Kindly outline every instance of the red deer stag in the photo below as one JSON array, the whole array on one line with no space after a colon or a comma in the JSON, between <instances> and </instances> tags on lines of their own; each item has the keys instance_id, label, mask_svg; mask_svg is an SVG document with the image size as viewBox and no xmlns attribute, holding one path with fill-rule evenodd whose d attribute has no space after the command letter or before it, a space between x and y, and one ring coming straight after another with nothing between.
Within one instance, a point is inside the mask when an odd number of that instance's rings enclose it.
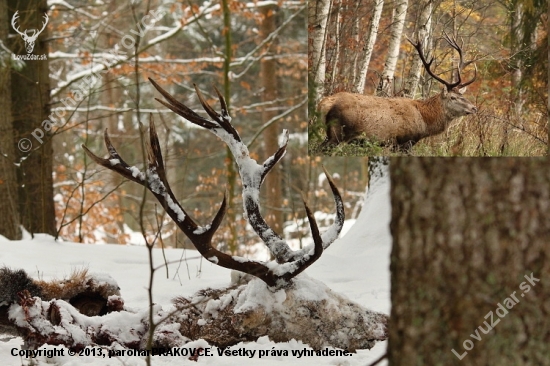
<instances>
[{"instance_id":1,"label":"red deer stag","mask_svg":"<svg viewBox=\"0 0 550 366\"><path fill-rule=\"evenodd\" d=\"M336 205L336 220L323 235L320 234L314 217L306 203L304 203L312 233L314 244L300 250L292 251L287 243L269 227L260 212L259 195L260 187L265 177L285 153L289 135L284 129L282 142L278 150L261 165L250 157L248 149L232 124L225 100L216 88L221 107L221 114L217 113L206 101L195 85L195 89L200 102L211 119L204 118L178 101L151 79L148 79L167 101L155 99L179 115L191 122L208 130L225 142L231 151L237 163L242 183L243 206L247 219L256 233L266 245L275 259L276 263L251 260L221 252L212 243L212 237L223 219L226 208L225 197L217 214L210 225L199 226L179 204L168 183L158 138L152 120L149 127L150 141L148 148L148 167L143 171L136 167L128 165L119 155L111 143L106 129L105 142L110 156L106 159L96 156L83 146L87 154L97 163L147 188L157 199L172 219L191 241L204 258L217 265L249 274L259 278L272 288L283 288L290 284L292 279L317 260L325 249L335 240L341 231L344 220L344 210L341 197L329 174L325 171Z\"/></svg>"},{"instance_id":2,"label":"red deer stag","mask_svg":"<svg viewBox=\"0 0 550 366\"><path fill-rule=\"evenodd\" d=\"M358 139L368 139L377 141L385 145L390 145L401 150L408 150L421 139L444 132L454 119L477 112L477 107L462 96L465 87L475 81L477 74L477 67L474 71L474 76L470 81L462 83L461 70L474 61L464 62L461 48L456 41L445 35L444 39L458 52L460 58L457 73L457 79L454 83L446 81L434 74L430 68L434 58L427 62L422 49L422 43L409 41L416 49L423 64L428 74L445 86L439 94L424 100L414 100L403 98L384 98L344 92L337 93L321 100L318 109L325 122L327 133L327 139L323 142L322 147L333 145Z\"/></svg>"}]
</instances>

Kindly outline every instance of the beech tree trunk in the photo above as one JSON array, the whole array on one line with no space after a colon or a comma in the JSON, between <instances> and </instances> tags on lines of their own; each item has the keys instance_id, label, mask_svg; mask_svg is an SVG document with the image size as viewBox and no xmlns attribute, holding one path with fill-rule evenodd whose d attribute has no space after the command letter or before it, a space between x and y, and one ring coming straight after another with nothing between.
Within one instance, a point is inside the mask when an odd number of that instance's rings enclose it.
<instances>
[{"instance_id":1,"label":"beech tree trunk","mask_svg":"<svg viewBox=\"0 0 550 366\"><path fill-rule=\"evenodd\" d=\"M50 110L49 103L50 99L49 70L47 60L31 60L25 62L26 66L20 71L12 70L11 96L13 120L14 137L16 142L23 138L28 138L32 143L32 148L17 170L17 176L19 187L19 211L22 224L30 233L46 233L56 235L55 217L53 195L53 180L52 176L53 158L53 151L50 132L45 126L51 130L51 124L42 122L49 120ZM47 5L45 0L36 1L8 0L9 18L18 10L21 29L41 28L44 21L44 14L47 10ZM38 36L32 54L37 55L48 54L48 48L45 40L49 37L47 28ZM10 47L15 54L27 55L25 45L21 37L10 27L13 36ZM43 137L39 140L30 134L38 130L43 133ZM40 132L35 134L40 137Z\"/></svg>"},{"instance_id":2,"label":"beech tree trunk","mask_svg":"<svg viewBox=\"0 0 550 366\"><path fill-rule=\"evenodd\" d=\"M548 365L550 337L550 219L550 172L547 158L468 159L396 158L390 162L392 212L391 231L394 239L391 257L391 294L392 310L390 318L388 356L390 365Z\"/></svg>"},{"instance_id":3,"label":"beech tree trunk","mask_svg":"<svg viewBox=\"0 0 550 366\"><path fill-rule=\"evenodd\" d=\"M282 208L282 176L280 166L276 166L265 178L266 217L266 221L270 227L274 229L277 233L282 233L283 229L284 218ZM264 91L262 95L263 102L271 102L277 99L277 92L278 88L277 77L277 64L274 59L270 60L264 59L261 62L261 78ZM277 11L277 6L270 6L261 7L262 15L265 17L260 28L260 35L262 39L265 39L276 30L275 12ZM262 134L264 142L265 156L266 158L275 152L278 148L279 127L278 123L272 123ZM275 108L264 108L261 116L264 124L276 116L277 112Z\"/></svg>"},{"instance_id":4,"label":"beech tree trunk","mask_svg":"<svg viewBox=\"0 0 550 366\"><path fill-rule=\"evenodd\" d=\"M0 104L0 143L0 212L1 216L0 223L0 235L12 240L16 240L21 238L18 206L17 186L15 164L19 159L14 146L14 141L11 111L11 87L10 64L9 59L4 60L5 66L2 66L3 62L0 60ZM6 45L7 41L9 21L7 7L4 0L0 4L0 42ZM12 55L0 52L8 59Z\"/></svg>"}]
</instances>

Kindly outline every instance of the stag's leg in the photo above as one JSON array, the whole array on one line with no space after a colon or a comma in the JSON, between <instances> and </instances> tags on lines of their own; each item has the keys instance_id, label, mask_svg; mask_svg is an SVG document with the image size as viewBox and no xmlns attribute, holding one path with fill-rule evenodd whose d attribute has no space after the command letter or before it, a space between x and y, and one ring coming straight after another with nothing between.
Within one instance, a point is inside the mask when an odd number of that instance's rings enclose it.
<instances>
[{"instance_id":1,"label":"stag's leg","mask_svg":"<svg viewBox=\"0 0 550 366\"><path fill-rule=\"evenodd\" d=\"M392 150L395 152L402 153L406 155L410 155L411 153L412 147L419 141L411 140L410 140L402 142L398 141L396 145L392 145Z\"/></svg>"},{"instance_id":2,"label":"stag's leg","mask_svg":"<svg viewBox=\"0 0 550 366\"><path fill-rule=\"evenodd\" d=\"M331 146L336 145L344 141L343 127L342 127L338 117L335 114L333 109L330 109L325 118L326 127L327 131L327 137L322 146Z\"/></svg>"}]
</instances>

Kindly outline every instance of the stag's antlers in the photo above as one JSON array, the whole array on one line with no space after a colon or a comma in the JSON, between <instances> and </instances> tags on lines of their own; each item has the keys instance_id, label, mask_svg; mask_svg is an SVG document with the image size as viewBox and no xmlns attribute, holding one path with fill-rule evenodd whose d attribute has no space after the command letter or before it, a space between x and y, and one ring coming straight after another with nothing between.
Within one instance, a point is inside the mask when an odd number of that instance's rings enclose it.
<instances>
[{"instance_id":1,"label":"stag's antlers","mask_svg":"<svg viewBox=\"0 0 550 366\"><path fill-rule=\"evenodd\" d=\"M314 244L299 251L292 251L286 242L267 225L260 212L259 197L260 187L266 175L285 154L288 138L288 131L283 130L283 140L278 150L261 165L251 158L247 148L232 125L225 101L217 89L215 89L221 105L221 114L217 113L206 101L195 84L195 90L204 109L211 119L204 118L178 101L151 79L148 79L167 101L155 99L173 111L191 122L208 130L224 141L231 151L237 163L243 186L243 204L247 219L255 231L270 250L277 264L251 260L236 256L232 256L219 251L212 244L212 237L222 221L226 208L226 201L225 197L218 212L210 225L201 227L186 213L174 196L167 181L161 150L153 122L150 123L150 142L148 148L148 169L144 172L133 166L129 166L119 155L112 145L106 129L105 134L105 143L109 153L109 159L98 158L83 145L84 150L97 163L149 189L178 226L192 242L201 255L211 262L226 268L233 269L259 277L270 287L279 288L288 285L293 277L300 273L317 260L325 249L336 239L342 228L344 220L344 211L341 197L329 174L325 172L336 202L336 219L329 229L321 236L312 213L304 200L304 204L311 228Z\"/></svg>"},{"instance_id":2,"label":"stag's antlers","mask_svg":"<svg viewBox=\"0 0 550 366\"><path fill-rule=\"evenodd\" d=\"M46 12L44 16L45 20L40 30L34 29L28 29L23 32L20 31L16 23L19 17L18 10L13 15L11 23L13 28L22 38L25 43L25 47L28 53L30 53L33 51L35 43L38 37L46 27L49 18ZM30 36L27 32L32 33Z\"/></svg>"},{"instance_id":3,"label":"stag's antlers","mask_svg":"<svg viewBox=\"0 0 550 366\"><path fill-rule=\"evenodd\" d=\"M25 33L27 32L23 32L19 31L19 26L17 26L16 22L19 17L18 11L16 11L13 16L12 19L11 24L14 30L19 34L24 37L30 37ZM31 37L38 36L45 28L46 27L49 20L48 13L44 14L45 21L43 23L42 28L38 31L35 29L33 29L34 33L33 36L29 36Z\"/></svg>"},{"instance_id":4,"label":"stag's antlers","mask_svg":"<svg viewBox=\"0 0 550 366\"><path fill-rule=\"evenodd\" d=\"M461 71L467 66L473 62L473 60L468 61L464 63L462 50L463 42L461 46L459 46L455 39L451 39L445 32L444 34L444 38L451 47L456 50L459 54L459 65L457 69L457 81L453 83L446 81L434 74L430 68L434 60L433 55L430 60L431 61L427 61L423 52L423 48L422 44L419 40L415 43L408 38L407 39L413 46L417 51L422 62L428 74L441 83L446 86L447 90L450 91L455 88L459 89L465 87L469 85L475 81L477 76L477 67L474 63L474 77L466 83L462 83L461 78Z\"/></svg>"},{"instance_id":5,"label":"stag's antlers","mask_svg":"<svg viewBox=\"0 0 550 366\"><path fill-rule=\"evenodd\" d=\"M13 29L19 34L23 36L24 35L23 33L19 31L19 26L16 25L17 18L19 18L19 15L17 10L13 15L11 23Z\"/></svg>"}]
</instances>

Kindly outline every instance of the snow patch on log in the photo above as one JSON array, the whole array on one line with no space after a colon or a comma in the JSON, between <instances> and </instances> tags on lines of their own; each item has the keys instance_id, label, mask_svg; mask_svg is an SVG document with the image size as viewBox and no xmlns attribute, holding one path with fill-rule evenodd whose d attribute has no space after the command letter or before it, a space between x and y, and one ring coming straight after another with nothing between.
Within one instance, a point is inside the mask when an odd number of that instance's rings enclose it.
<instances>
[{"instance_id":1,"label":"snow patch on log","mask_svg":"<svg viewBox=\"0 0 550 366\"><path fill-rule=\"evenodd\" d=\"M178 298L175 302L181 313L175 316L173 320L182 324L180 328L184 336L193 339L205 339L211 344L221 347L228 347L244 341L251 341L267 335L274 342L288 342L293 339L300 340L318 351L328 346L353 351L372 348L376 342L387 339L387 315L371 311L334 292L324 284L302 273L296 278L290 287L275 291L267 286L263 281L255 278L245 285L223 289L215 289L202 290L190 299Z\"/></svg>"}]
</instances>

